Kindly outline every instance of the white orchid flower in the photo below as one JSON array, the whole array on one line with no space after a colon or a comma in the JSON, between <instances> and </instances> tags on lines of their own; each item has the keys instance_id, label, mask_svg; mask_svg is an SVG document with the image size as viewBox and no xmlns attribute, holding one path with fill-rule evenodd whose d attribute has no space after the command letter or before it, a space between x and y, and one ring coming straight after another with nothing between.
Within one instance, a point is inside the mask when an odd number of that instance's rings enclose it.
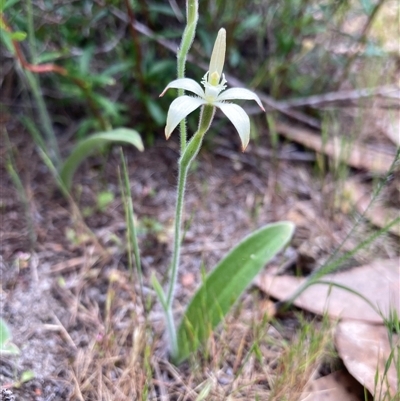
<instances>
[{"instance_id":1,"label":"white orchid flower","mask_svg":"<svg viewBox=\"0 0 400 401\"><path fill-rule=\"evenodd\" d=\"M228 118L232 122L239 134L241 141L243 151L247 147L250 137L250 120L243 108L235 104L225 102L228 100L240 99L249 100L255 100L263 111L265 110L258 96L250 90L242 88L233 88L225 90L227 82L223 73L222 73L225 60L226 40L226 32L224 28L220 28L213 50L208 71L203 78L202 82L204 89L194 80L187 78L178 79L169 83L159 97L163 96L168 89L173 88L186 90L194 93L198 97L193 97L185 95L176 98L171 104L168 112L165 133L167 140L172 132L181 121L188 115L202 105L210 105L219 108Z\"/></svg>"}]
</instances>

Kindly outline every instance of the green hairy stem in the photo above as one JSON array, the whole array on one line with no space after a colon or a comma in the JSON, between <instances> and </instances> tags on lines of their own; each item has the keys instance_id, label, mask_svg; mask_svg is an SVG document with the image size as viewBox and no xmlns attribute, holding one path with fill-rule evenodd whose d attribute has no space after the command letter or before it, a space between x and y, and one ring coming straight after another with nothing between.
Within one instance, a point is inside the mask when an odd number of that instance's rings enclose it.
<instances>
[{"instance_id":1,"label":"green hairy stem","mask_svg":"<svg viewBox=\"0 0 400 401\"><path fill-rule=\"evenodd\" d=\"M178 184L175 217L175 231L173 255L170 270L168 291L166 300L167 306L166 315L172 355L177 355L177 350L176 329L173 320L172 309L172 305L176 288L180 256L182 229L182 217L187 175L190 168L191 164L200 150L204 135L208 131L215 113L215 108L207 105L203 107L200 117L199 127L197 131L189 142L185 149L179 162L179 167Z\"/></svg>"},{"instance_id":2,"label":"green hairy stem","mask_svg":"<svg viewBox=\"0 0 400 401\"><path fill-rule=\"evenodd\" d=\"M185 29L183 33L181 44L177 56L177 79L184 78L185 74L185 68L187 55L193 42L195 35L198 18L198 0L187 0L186 4L187 14L187 23ZM182 155L186 147L187 141L187 135L185 119L181 121L180 126L181 153ZM178 96L184 95L184 89L178 89Z\"/></svg>"}]
</instances>

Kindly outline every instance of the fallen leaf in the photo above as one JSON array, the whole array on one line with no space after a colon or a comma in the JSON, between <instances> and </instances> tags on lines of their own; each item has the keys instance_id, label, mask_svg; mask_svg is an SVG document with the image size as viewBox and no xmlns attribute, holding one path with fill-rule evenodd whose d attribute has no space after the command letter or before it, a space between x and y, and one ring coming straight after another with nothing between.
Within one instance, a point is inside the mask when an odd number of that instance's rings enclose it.
<instances>
[{"instance_id":1,"label":"fallen leaf","mask_svg":"<svg viewBox=\"0 0 400 401\"><path fill-rule=\"evenodd\" d=\"M289 139L301 144L318 152L325 154L338 162L345 163L353 168L363 169L380 174L384 174L388 172L395 157L395 153L386 153L364 145L353 143L351 145L343 143L343 139L337 137L324 141L321 135L307 129L295 127L287 124L280 123L276 125L277 131Z\"/></svg>"},{"instance_id":2,"label":"fallen leaf","mask_svg":"<svg viewBox=\"0 0 400 401\"><path fill-rule=\"evenodd\" d=\"M375 121L375 123L382 131L395 145L400 146L400 115L398 110L392 112L389 110L382 110L381 108L380 113L381 115Z\"/></svg>"},{"instance_id":3,"label":"fallen leaf","mask_svg":"<svg viewBox=\"0 0 400 401\"><path fill-rule=\"evenodd\" d=\"M400 302L399 287L400 259L382 260L346 271L324 276L323 280L349 287L366 297L384 316L388 316L390 308L394 308L400 316ZM364 300L358 296L346 290L336 287L323 284L314 284L306 289L302 294L295 299L294 305L317 314L328 313L330 317L354 319L375 323L383 323L382 316L378 313ZM256 281L256 285L271 296L280 300L288 299L307 279L290 276L273 276L266 274L258 277Z\"/></svg>"},{"instance_id":4,"label":"fallen leaf","mask_svg":"<svg viewBox=\"0 0 400 401\"><path fill-rule=\"evenodd\" d=\"M394 208L383 207L379 202L379 200L375 200L373 204L370 205L372 193L359 183L353 180L347 180L345 187L346 195L350 198L350 202L355 205L358 213L363 214L365 213L365 217L374 225L381 228L385 227L388 224L396 219L399 215L399 211ZM395 235L400 236L400 222L392 227L388 231Z\"/></svg>"},{"instance_id":5,"label":"fallen leaf","mask_svg":"<svg viewBox=\"0 0 400 401\"><path fill-rule=\"evenodd\" d=\"M325 376L312 381L311 381L307 389L303 393L300 398L300 401L337 401L341 400L350 401L364 401L364 390L360 383L356 380L346 371L337 371Z\"/></svg>"},{"instance_id":6,"label":"fallen leaf","mask_svg":"<svg viewBox=\"0 0 400 401\"><path fill-rule=\"evenodd\" d=\"M373 395L375 400L385 399L389 393L393 397L396 395L400 396L397 380L397 372L394 362L388 367L386 376L384 376L385 366L391 352L391 347L388 338L388 332L386 327L353 321L342 321L338 326L335 338L336 346L339 354L349 372ZM400 344L398 336L393 335L393 349L398 351ZM374 381L378 370L378 379L375 385ZM399 358L400 355L395 355L393 359Z\"/></svg>"}]
</instances>

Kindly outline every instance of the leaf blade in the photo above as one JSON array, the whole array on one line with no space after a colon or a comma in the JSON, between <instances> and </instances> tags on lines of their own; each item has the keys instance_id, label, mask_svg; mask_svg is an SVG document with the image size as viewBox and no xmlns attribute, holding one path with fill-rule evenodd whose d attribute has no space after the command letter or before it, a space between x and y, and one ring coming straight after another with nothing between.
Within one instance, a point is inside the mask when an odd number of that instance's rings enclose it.
<instances>
[{"instance_id":1,"label":"leaf blade","mask_svg":"<svg viewBox=\"0 0 400 401\"><path fill-rule=\"evenodd\" d=\"M71 186L73 176L76 170L82 161L89 156L96 150L105 144L116 142L122 142L130 144L136 147L138 150L143 151L144 147L140 136L138 132L132 129L126 128L118 128L113 130L105 132L101 132L94 134L78 143L67 159L66 159L61 168L60 176L66 187L69 190Z\"/></svg>"},{"instance_id":2,"label":"leaf blade","mask_svg":"<svg viewBox=\"0 0 400 401\"><path fill-rule=\"evenodd\" d=\"M265 265L270 260L289 242L294 230L294 224L290 222L281 222L265 226L246 237L222 259L211 273L207 277L192 299L182 319L178 332L178 354L175 359L176 364L188 358L190 353L196 350L199 344L205 341L211 329L215 328L246 288L250 285L254 278Z\"/></svg>"}]
</instances>

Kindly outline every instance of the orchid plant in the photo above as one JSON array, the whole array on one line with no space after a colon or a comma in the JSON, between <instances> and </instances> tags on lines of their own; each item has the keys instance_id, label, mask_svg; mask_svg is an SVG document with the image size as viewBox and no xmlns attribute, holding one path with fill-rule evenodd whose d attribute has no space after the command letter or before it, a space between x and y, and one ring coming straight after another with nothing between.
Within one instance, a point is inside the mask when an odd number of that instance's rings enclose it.
<instances>
[{"instance_id":1,"label":"orchid plant","mask_svg":"<svg viewBox=\"0 0 400 401\"><path fill-rule=\"evenodd\" d=\"M163 96L168 89L173 88L187 90L197 95L197 97L181 96L174 100L170 106L167 117L167 122L165 130L167 140L175 128L186 116L199 107L207 105L213 107L213 113L215 107L219 108L228 118L232 122L239 134L242 144L243 152L248 145L250 137L250 121L248 115L240 106L230 103L226 103L227 100L255 100L263 111L265 110L258 96L253 92L247 89L241 88L233 88L225 90L227 82L223 73L223 69L225 61L226 41L226 32L224 28L220 28L213 50L208 71L203 78L202 82L204 89L194 80L187 78L183 78L175 80L169 83L160 96Z\"/></svg>"},{"instance_id":2,"label":"orchid plant","mask_svg":"<svg viewBox=\"0 0 400 401\"><path fill-rule=\"evenodd\" d=\"M173 314L173 306L179 267L182 236L182 219L186 181L191 164L200 150L204 136L209 129L213 120L216 108L219 108L232 123L239 134L243 152L246 148L250 138L250 119L242 107L227 101L242 99L256 101L260 108L265 111L259 97L252 91L242 88L225 89L227 82L223 73L226 48L226 31L222 27L218 33L212 52L209 68L202 81L203 89L199 83L183 76L185 57L181 50L178 56L178 78L169 83L160 96L164 95L169 88L179 89L178 96L171 104L168 112L165 133L167 140L179 123L181 130L181 154L178 165L179 169L175 218L175 229L172 261L169 270L169 278L166 292L153 274L152 282L165 313L171 356L174 363L179 363L186 359L203 343L258 273L272 257L282 249L291 238L294 228L291 222L282 222L264 226L247 237L225 256L204 280L185 311L177 331ZM188 51L193 40L198 16L198 0L187 0L187 26L183 35L181 49ZM201 106L198 129L186 143L186 126L184 121L187 116ZM197 96L184 95L183 91L189 91Z\"/></svg>"}]
</instances>

